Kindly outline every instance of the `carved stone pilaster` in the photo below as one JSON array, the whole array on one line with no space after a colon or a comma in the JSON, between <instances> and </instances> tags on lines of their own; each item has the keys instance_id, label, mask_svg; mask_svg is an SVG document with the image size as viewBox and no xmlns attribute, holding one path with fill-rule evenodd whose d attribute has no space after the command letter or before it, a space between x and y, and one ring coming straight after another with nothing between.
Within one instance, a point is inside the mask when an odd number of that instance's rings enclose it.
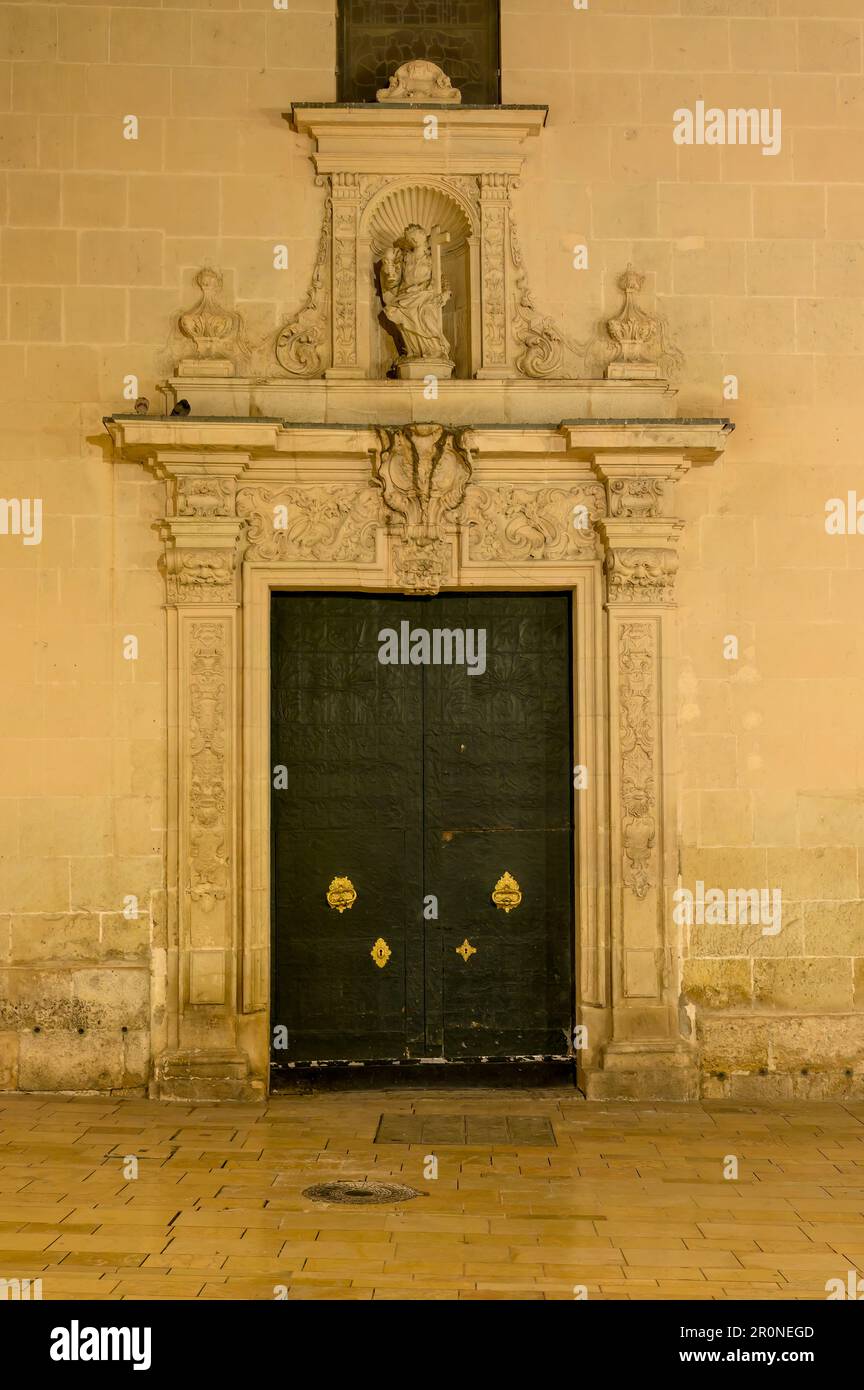
<instances>
[{"instance_id":1,"label":"carved stone pilaster","mask_svg":"<svg viewBox=\"0 0 864 1390\"><path fill-rule=\"evenodd\" d=\"M481 174L479 179L481 218L481 288L482 364L477 377L498 377L514 373L508 362L507 285L508 281L507 250L508 242L511 177L506 174Z\"/></svg>"},{"instance_id":2,"label":"carved stone pilaster","mask_svg":"<svg viewBox=\"0 0 864 1390\"><path fill-rule=\"evenodd\" d=\"M362 191L358 173L334 173L331 178L332 230L332 300L333 330L332 365L326 372L327 377L355 376L359 373L358 338L358 223Z\"/></svg>"},{"instance_id":3,"label":"carved stone pilaster","mask_svg":"<svg viewBox=\"0 0 864 1390\"><path fill-rule=\"evenodd\" d=\"M164 540L169 653L169 719L175 776L169 783L169 834L172 860L176 865L176 890L168 925L166 1046L155 1064L155 1092L165 1098L255 1099L262 1085L251 1078L248 1058L238 1045L236 995L238 979L239 905L239 638L240 564L245 523L236 513L237 476L244 466L242 457L194 455L159 459L158 470L166 480L167 512L161 528Z\"/></svg>"},{"instance_id":4,"label":"carved stone pilaster","mask_svg":"<svg viewBox=\"0 0 864 1390\"><path fill-rule=\"evenodd\" d=\"M694 1052L681 1037L678 1016L675 927L667 916L666 885L674 875L675 787L669 774L674 731L669 692L675 682L670 660L675 648L675 579L682 520L663 515L672 481L688 469L682 454L668 454L594 457L594 471L607 488L608 511L596 524L604 548L610 673L610 767L612 1015L611 1037L603 1051L603 1070L590 1076L589 1093L596 1098L628 1098L651 1090L669 1099L686 1099L695 1094L696 1074Z\"/></svg>"},{"instance_id":5,"label":"carved stone pilaster","mask_svg":"<svg viewBox=\"0 0 864 1390\"><path fill-rule=\"evenodd\" d=\"M653 862L657 829L657 662L656 635L652 624L627 621L618 628L620 784L622 817L622 876L625 887L638 899L644 899L650 887L656 884L656 866Z\"/></svg>"}]
</instances>

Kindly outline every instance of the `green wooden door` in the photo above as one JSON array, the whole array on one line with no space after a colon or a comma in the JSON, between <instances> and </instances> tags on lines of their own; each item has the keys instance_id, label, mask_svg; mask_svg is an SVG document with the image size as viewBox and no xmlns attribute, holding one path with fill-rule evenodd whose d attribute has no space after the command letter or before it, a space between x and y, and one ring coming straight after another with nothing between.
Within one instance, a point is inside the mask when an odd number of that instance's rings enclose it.
<instances>
[{"instance_id":1,"label":"green wooden door","mask_svg":"<svg viewBox=\"0 0 864 1390\"><path fill-rule=\"evenodd\" d=\"M428 599L338 594L275 594L272 617L273 915L273 1028L284 1028L273 1061L509 1058L565 1055L571 1022L572 942L572 828L569 598L560 594L455 594ZM406 622L411 631L485 632L485 671L471 676L464 664L381 664L379 632L400 631ZM516 880L523 898L509 913L494 905L492 891L505 872ZM350 879L357 898L342 912L328 904L327 890L336 877ZM386 945L386 963L379 965L372 953L379 940Z\"/></svg>"}]
</instances>

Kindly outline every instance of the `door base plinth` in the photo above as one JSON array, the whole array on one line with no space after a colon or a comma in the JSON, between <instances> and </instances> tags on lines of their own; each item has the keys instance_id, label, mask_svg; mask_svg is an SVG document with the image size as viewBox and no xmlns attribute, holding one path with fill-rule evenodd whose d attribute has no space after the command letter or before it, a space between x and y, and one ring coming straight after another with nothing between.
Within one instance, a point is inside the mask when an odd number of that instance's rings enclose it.
<instances>
[{"instance_id":1,"label":"door base plinth","mask_svg":"<svg viewBox=\"0 0 864 1390\"><path fill-rule=\"evenodd\" d=\"M589 1100L620 1101L693 1101L699 1098L699 1073L695 1053L682 1042L671 1042L610 1044L604 1049L602 1068L585 1073L583 1081L586 1096Z\"/></svg>"},{"instance_id":2,"label":"door base plinth","mask_svg":"<svg viewBox=\"0 0 864 1390\"><path fill-rule=\"evenodd\" d=\"M249 1059L244 1052L213 1051L201 1049L165 1053L157 1060L154 1082L155 1098L163 1100L194 1101L228 1101L263 1102L266 1095L263 1081L250 1075Z\"/></svg>"}]
</instances>

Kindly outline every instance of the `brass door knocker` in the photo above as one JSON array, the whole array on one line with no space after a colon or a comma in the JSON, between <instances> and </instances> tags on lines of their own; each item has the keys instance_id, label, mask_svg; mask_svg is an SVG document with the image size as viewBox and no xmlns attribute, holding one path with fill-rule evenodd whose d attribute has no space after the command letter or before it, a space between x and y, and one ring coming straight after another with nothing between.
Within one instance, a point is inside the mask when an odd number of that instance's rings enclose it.
<instances>
[{"instance_id":1,"label":"brass door knocker","mask_svg":"<svg viewBox=\"0 0 864 1390\"><path fill-rule=\"evenodd\" d=\"M522 900L522 895L519 884L511 874L505 871L496 883L491 895L496 907L507 913L519 906Z\"/></svg>"},{"instance_id":2,"label":"brass door knocker","mask_svg":"<svg viewBox=\"0 0 864 1390\"><path fill-rule=\"evenodd\" d=\"M340 914L346 910L351 908L356 900L357 893L350 879L346 877L333 877L326 895L328 903L332 909L337 910Z\"/></svg>"}]
</instances>

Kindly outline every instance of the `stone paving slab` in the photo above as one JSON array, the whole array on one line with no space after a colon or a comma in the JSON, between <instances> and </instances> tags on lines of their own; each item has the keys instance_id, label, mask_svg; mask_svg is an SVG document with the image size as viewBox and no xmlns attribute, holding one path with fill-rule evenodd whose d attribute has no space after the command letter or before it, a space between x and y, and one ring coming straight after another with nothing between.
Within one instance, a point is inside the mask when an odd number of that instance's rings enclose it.
<instances>
[{"instance_id":1,"label":"stone paving slab","mask_svg":"<svg viewBox=\"0 0 864 1390\"><path fill-rule=\"evenodd\" d=\"M289 1300L562 1300L583 1284L595 1299L823 1299L826 1279L864 1273L864 1108L859 1103L639 1105L589 1104L564 1091L399 1092L278 1096L260 1107L177 1105L132 1099L0 1094L0 1278L41 1278L44 1299L263 1300L285 1286ZM340 1178L403 1183L423 1195L401 1205L319 1205L303 1195L306 1187ZM738 1161L738 1178L724 1177L730 1155ZM137 1177L125 1175L129 1156L138 1159Z\"/></svg>"}]
</instances>

